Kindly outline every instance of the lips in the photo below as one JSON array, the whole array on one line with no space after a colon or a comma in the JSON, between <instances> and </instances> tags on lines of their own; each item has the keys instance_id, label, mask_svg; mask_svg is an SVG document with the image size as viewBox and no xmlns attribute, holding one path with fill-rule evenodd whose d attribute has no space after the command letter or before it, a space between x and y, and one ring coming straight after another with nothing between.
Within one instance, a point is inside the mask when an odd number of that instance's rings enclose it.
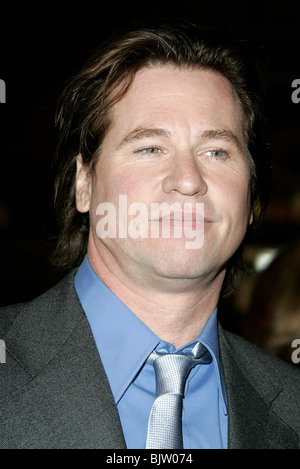
<instances>
[{"instance_id":1,"label":"lips","mask_svg":"<svg viewBox=\"0 0 300 469\"><path fill-rule=\"evenodd\" d=\"M210 223L211 221L202 215L197 212L191 212L182 211L178 212L171 212L168 214L164 215L159 218L159 221L168 221L172 222L189 223Z\"/></svg>"},{"instance_id":2,"label":"lips","mask_svg":"<svg viewBox=\"0 0 300 469\"><path fill-rule=\"evenodd\" d=\"M183 238L187 237L195 236L197 232L203 232L204 227L209 223L212 223L210 219L204 216L204 207L202 206L197 209L198 210L193 210L193 208L189 210L172 210L163 212L160 217L154 219L152 222L157 228L162 234L163 237L167 237L170 233L170 237ZM162 228L158 228L159 226Z\"/></svg>"}]
</instances>

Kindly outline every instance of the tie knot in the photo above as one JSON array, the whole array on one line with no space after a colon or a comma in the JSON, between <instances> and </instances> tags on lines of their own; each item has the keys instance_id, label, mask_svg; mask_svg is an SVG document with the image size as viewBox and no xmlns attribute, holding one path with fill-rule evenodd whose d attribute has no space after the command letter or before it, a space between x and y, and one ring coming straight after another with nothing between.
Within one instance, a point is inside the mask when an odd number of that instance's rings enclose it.
<instances>
[{"instance_id":1,"label":"tie knot","mask_svg":"<svg viewBox=\"0 0 300 469\"><path fill-rule=\"evenodd\" d=\"M148 360L154 367L156 378L156 395L157 397L166 393L179 394L183 397L185 382L192 367L199 363L210 363L211 359L211 356L207 349L201 344L198 341L196 345L193 349L191 354L159 354L154 351L150 356Z\"/></svg>"}]
</instances>

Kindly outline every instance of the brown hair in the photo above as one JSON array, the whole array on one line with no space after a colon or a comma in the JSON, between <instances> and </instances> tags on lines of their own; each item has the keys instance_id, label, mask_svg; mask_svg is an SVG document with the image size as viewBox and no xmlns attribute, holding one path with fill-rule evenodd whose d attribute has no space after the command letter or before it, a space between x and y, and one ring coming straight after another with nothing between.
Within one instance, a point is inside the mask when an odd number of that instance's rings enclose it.
<instances>
[{"instance_id":1,"label":"brown hair","mask_svg":"<svg viewBox=\"0 0 300 469\"><path fill-rule=\"evenodd\" d=\"M127 31L116 36L96 50L83 69L69 84L63 94L58 106L57 123L60 134L57 150L58 171L55 186L55 202L60 230L56 250L53 258L56 265L65 268L72 268L78 266L86 253L89 228L89 215L76 210L75 197L76 157L81 152L84 163L93 169L101 149L102 142L110 123L110 112L113 105L121 99L129 88L138 70L146 66L171 64L180 67L211 69L223 74L231 83L240 101L243 112L243 128L248 150L248 156L251 178L251 189L252 203L260 201L259 213L263 212L265 206L262 187L258 183L265 162L260 160L262 147L258 144L261 126L261 109L258 96L259 84L252 47L247 41L225 40L223 36L219 39L216 34L202 34L196 26L171 24L153 28L145 28Z\"/></svg>"}]
</instances>

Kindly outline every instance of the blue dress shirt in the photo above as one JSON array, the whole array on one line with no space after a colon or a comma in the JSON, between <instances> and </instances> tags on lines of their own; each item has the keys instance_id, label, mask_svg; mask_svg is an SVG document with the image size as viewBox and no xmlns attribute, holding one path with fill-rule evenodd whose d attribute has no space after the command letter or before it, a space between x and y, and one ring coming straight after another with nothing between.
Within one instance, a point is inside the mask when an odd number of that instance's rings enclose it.
<instances>
[{"instance_id":1,"label":"blue dress shirt","mask_svg":"<svg viewBox=\"0 0 300 469\"><path fill-rule=\"evenodd\" d=\"M140 320L124 304L99 278L92 268L86 256L75 276L75 288L90 325L118 410L126 444L128 449L140 449L145 448L148 421L150 412L155 399L155 373L152 365L145 363L152 351L174 353L175 347L159 338ZM225 389L219 356L217 329L217 311L215 310L198 337L192 342L175 351L189 353L196 341L200 341L211 353L213 360L209 365L197 365L191 370L186 383L182 416L184 449L210 448L217 449L228 448L228 425Z\"/></svg>"}]
</instances>

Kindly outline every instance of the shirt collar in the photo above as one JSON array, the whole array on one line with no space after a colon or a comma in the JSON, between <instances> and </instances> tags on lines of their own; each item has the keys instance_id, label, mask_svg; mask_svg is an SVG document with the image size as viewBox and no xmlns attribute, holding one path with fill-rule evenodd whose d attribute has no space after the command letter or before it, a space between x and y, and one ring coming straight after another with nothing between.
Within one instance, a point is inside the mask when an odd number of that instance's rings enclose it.
<instances>
[{"instance_id":1,"label":"shirt collar","mask_svg":"<svg viewBox=\"0 0 300 469\"><path fill-rule=\"evenodd\" d=\"M117 404L151 353L155 348L161 352L165 351L169 353L175 352L175 347L171 344L161 340L105 285L93 270L86 255L75 276L75 288L92 330L97 347L113 393L116 404ZM225 408L226 406L226 396L219 354L219 350L217 326L217 308L213 313L196 339L178 350L187 352L197 340L204 344L211 353L220 388L222 392Z\"/></svg>"}]
</instances>

